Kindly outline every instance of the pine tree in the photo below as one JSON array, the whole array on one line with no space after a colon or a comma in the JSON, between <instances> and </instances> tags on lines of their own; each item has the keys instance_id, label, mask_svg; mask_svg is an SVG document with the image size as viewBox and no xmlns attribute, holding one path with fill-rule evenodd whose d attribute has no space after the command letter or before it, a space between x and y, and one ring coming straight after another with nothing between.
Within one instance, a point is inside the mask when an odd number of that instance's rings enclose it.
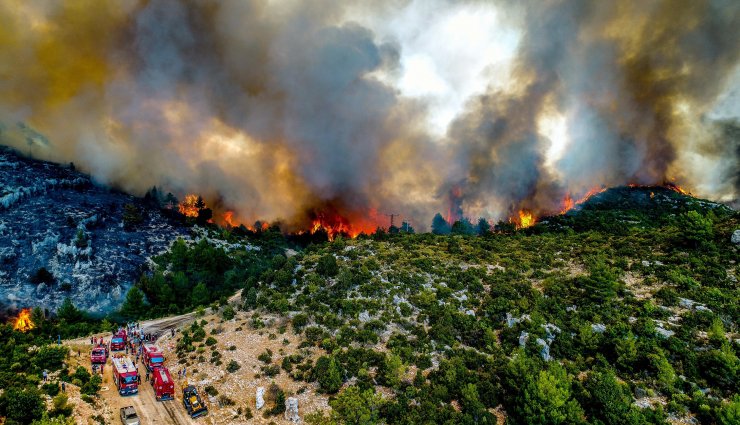
<instances>
[{"instance_id":1,"label":"pine tree","mask_svg":"<svg viewBox=\"0 0 740 425\"><path fill-rule=\"evenodd\" d=\"M451 230L450 225L444 218L441 214L437 213L434 217L431 225L432 229L432 233L439 235L444 235L449 234Z\"/></svg>"},{"instance_id":2,"label":"pine tree","mask_svg":"<svg viewBox=\"0 0 740 425\"><path fill-rule=\"evenodd\" d=\"M317 368L319 371L318 381L322 391L332 394L337 392L341 387L342 383L341 372L336 360L332 355L328 360L325 356L322 366L317 361ZM319 369L326 369L322 371Z\"/></svg>"},{"instance_id":3,"label":"pine tree","mask_svg":"<svg viewBox=\"0 0 740 425\"><path fill-rule=\"evenodd\" d=\"M121 308L121 314L130 318L137 318L145 313L144 294L138 287L134 286L128 291L125 300Z\"/></svg>"},{"instance_id":4,"label":"pine tree","mask_svg":"<svg viewBox=\"0 0 740 425\"><path fill-rule=\"evenodd\" d=\"M207 288L203 282L199 283L193 288L191 296L191 304L195 306L203 305L208 304L209 300L209 293Z\"/></svg>"}]
</instances>

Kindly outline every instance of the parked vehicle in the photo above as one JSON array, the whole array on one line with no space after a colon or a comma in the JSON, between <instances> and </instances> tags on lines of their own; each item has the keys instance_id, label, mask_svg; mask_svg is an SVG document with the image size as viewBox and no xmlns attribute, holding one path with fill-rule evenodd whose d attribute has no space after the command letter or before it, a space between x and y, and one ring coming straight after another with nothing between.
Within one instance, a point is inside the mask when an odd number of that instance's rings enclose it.
<instances>
[{"instance_id":1,"label":"parked vehicle","mask_svg":"<svg viewBox=\"0 0 740 425\"><path fill-rule=\"evenodd\" d=\"M189 415L193 418L208 414L208 409L203 403L199 394L194 386L188 384L183 390L183 400L184 406Z\"/></svg>"},{"instance_id":2,"label":"parked vehicle","mask_svg":"<svg viewBox=\"0 0 740 425\"><path fill-rule=\"evenodd\" d=\"M143 345L143 355L142 359L145 366L150 372L157 368L163 367L164 356L160 349L156 345L147 343Z\"/></svg>"},{"instance_id":3,"label":"parked vehicle","mask_svg":"<svg viewBox=\"0 0 740 425\"><path fill-rule=\"evenodd\" d=\"M140 421L138 416L133 406L127 406L129 407L124 407L120 409L120 415L122 424L127 425L140 425Z\"/></svg>"},{"instance_id":4,"label":"parked vehicle","mask_svg":"<svg viewBox=\"0 0 740 425\"><path fill-rule=\"evenodd\" d=\"M105 347L100 344L92 349L90 357L92 364L103 364L107 362L108 353Z\"/></svg>"},{"instance_id":5,"label":"parked vehicle","mask_svg":"<svg viewBox=\"0 0 740 425\"><path fill-rule=\"evenodd\" d=\"M167 368L165 367L158 367L153 370L152 373L151 383L155 393L155 398L159 401L170 400L174 399L174 382Z\"/></svg>"},{"instance_id":6,"label":"parked vehicle","mask_svg":"<svg viewBox=\"0 0 740 425\"><path fill-rule=\"evenodd\" d=\"M126 347L127 339L127 335L125 330L120 330L112 336L110 347L111 351L123 351Z\"/></svg>"},{"instance_id":7,"label":"parked vehicle","mask_svg":"<svg viewBox=\"0 0 740 425\"><path fill-rule=\"evenodd\" d=\"M113 380L116 387L121 395L129 395L138 393L138 371L136 367L129 357L112 357L113 371Z\"/></svg>"}]
</instances>

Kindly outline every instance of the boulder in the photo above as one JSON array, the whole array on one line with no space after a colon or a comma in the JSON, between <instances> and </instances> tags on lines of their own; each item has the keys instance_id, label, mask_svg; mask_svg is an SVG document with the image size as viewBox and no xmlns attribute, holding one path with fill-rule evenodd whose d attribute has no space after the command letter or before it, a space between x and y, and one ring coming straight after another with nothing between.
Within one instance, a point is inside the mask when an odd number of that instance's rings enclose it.
<instances>
[{"instance_id":1,"label":"boulder","mask_svg":"<svg viewBox=\"0 0 740 425\"><path fill-rule=\"evenodd\" d=\"M286 407L284 415L286 420L291 422L296 423L300 422L300 418L298 414L298 399L294 397L288 397L285 402L285 407Z\"/></svg>"},{"instance_id":2,"label":"boulder","mask_svg":"<svg viewBox=\"0 0 740 425\"><path fill-rule=\"evenodd\" d=\"M539 337L536 341L538 345L542 346L540 353L544 361L548 362L552 360L552 358L550 355L550 347L548 343L544 340L540 338Z\"/></svg>"},{"instance_id":3,"label":"boulder","mask_svg":"<svg viewBox=\"0 0 740 425\"><path fill-rule=\"evenodd\" d=\"M529 338L529 334L527 332L523 331L522 331L520 335L518 340L520 348L521 347L525 347L527 342Z\"/></svg>"},{"instance_id":4,"label":"boulder","mask_svg":"<svg viewBox=\"0 0 740 425\"><path fill-rule=\"evenodd\" d=\"M264 394L265 390L264 387L258 387L256 391L256 408L257 410L261 409L264 405L265 403L264 398Z\"/></svg>"},{"instance_id":5,"label":"boulder","mask_svg":"<svg viewBox=\"0 0 740 425\"><path fill-rule=\"evenodd\" d=\"M740 229L738 229L734 231L731 237L731 242L735 244L740 244Z\"/></svg>"}]
</instances>

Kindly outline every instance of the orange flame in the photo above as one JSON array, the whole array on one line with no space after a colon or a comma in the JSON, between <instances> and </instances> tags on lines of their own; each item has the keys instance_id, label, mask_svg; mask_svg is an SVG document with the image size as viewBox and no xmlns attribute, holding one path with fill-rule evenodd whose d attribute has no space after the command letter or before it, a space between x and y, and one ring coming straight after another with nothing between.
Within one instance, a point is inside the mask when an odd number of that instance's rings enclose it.
<instances>
[{"instance_id":1,"label":"orange flame","mask_svg":"<svg viewBox=\"0 0 740 425\"><path fill-rule=\"evenodd\" d=\"M234 215L233 211L226 211L223 215L223 220L226 226L226 227L231 228L236 227L236 226L233 220L233 215Z\"/></svg>"},{"instance_id":2,"label":"orange flame","mask_svg":"<svg viewBox=\"0 0 740 425\"><path fill-rule=\"evenodd\" d=\"M532 212L528 210L523 209L518 212L518 217L513 217L509 218L509 222L514 224L516 229L521 229L533 226L537 221L536 217Z\"/></svg>"},{"instance_id":3,"label":"orange flame","mask_svg":"<svg viewBox=\"0 0 740 425\"><path fill-rule=\"evenodd\" d=\"M20 313L18 317L15 319L13 327L14 329L22 332L26 332L30 330L35 328L35 325L31 319L31 310L27 308L23 308Z\"/></svg>"},{"instance_id":4,"label":"orange flame","mask_svg":"<svg viewBox=\"0 0 740 425\"><path fill-rule=\"evenodd\" d=\"M572 209L575 205L574 201L571 196L570 193L567 193L562 202L562 204L560 214L564 214L568 211Z\"/></svg>"},{"instance_id":5,"label":"orange flame","mask_svg":"<svg viewBox=\"0 0 740 425\"><path fill-rule=\"evenodd\" d=\"M560 214L564 214L577 206L582 204L592 197L596 195L606 191L608 189L605 187L596 187L591 189L584 195L579 199L574 201L570 193L567 193L563 200L561 209Z\"/></svg>"},{"instance_id":6,"label":"orange flame","mask_svg":"<svg viewBox=\"0 0 740 425\"><path fill-rule=\"evenodd\" d=\"M189 194L185 196L185 200L181 202L178 207L179 212L187 217L198 217L198 209L196 205L199 196L193 194Z\"/></svg>"},{"instance_id":7,"label":"orange flame","mask_svg":"<svg viewBox=\"0 0 740 425\"><path fill-rule=\"evenodd\" d=\"M342 235L346 237L355 238L362 234L372 234L378 226L380 218L374 208L367 213L362 215L354 214L346 217L333 210L323 211L316 213L308 231L311 235L321 231L326 233L329 240L334 240L337 236ZM304 232L298 232L299 235Z\"/></svg>"},{"instance_id":8,"label":"orange flame","mask_svg":"<svg viewBox=\"0 0 740 425\"><path fill-rule=\"evenodd\" d=\"M270 225L268 222L266 222L258 221L253 224L255 225L246 226L248 230L252 231L253 232L263 231L263 232L269 229Z\"/></svg>"},{"instance_id":9,"label":"orange flame","mask_svg":"<svg viewBox=\"0 0 740 425\"><path fill-rule=\"evenodd\" d=\"M663 184L666 188L681 194L689 196L693 196L691 192L672 182L667 182Z\"/></svg>"}]
</instances>

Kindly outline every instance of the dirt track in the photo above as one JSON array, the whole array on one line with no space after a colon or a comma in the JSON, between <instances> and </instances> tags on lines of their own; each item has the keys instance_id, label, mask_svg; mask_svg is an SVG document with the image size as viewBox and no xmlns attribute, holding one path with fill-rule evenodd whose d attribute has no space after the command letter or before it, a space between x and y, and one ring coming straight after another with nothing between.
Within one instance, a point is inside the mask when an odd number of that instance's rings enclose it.
<instances>
[{"instance_id":1,"label":"dirt track","mask_svg":"<svg viewBox=\"0 0 740 425\"><path fill-rule=\"evenodd\" d=\"M191 419L187 414L182 403L181 388L182 383L177 378L175 359L167 359L165 365L170 368L175 382L175 400L160 402L156 401L152 386L145 379L145 370L142 364L136 364L143 379L137 395L123 397L118 393L113 383L111 364L109 360L104 368L103 387L99 393L102 399L112 412L112 417L106 418L114 424L120 423L119 411L121 407L133 405L143 424L214 424L213 420L207 416L196 420ZM169 333L170 329L175 329L192 321L195 317L195 313L141 322L141 325L145 332L163 336L163 340L172 343ZM66 345L72 346L74 351L80 350L81 355L78 359L79 363L89 370L91 369L89 357L91 346L89 337L66 341ZM108 334L97 334L109 340L112 335Z\"/></svg>"}]
</instances>

